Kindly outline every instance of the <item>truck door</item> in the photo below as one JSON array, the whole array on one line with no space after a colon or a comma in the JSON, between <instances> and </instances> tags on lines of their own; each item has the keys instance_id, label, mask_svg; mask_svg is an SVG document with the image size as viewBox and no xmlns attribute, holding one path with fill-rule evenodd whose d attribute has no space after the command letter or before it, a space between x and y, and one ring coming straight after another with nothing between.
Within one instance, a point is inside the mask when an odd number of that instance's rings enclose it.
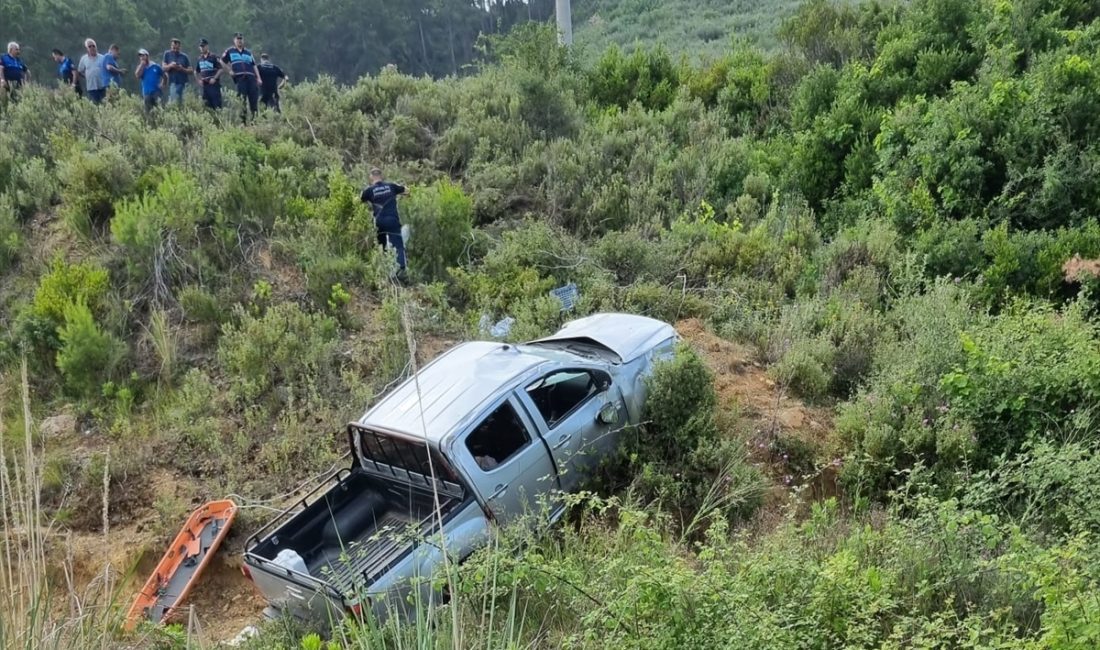
<instances>
[{"instance_id":1,"label":"truck door","mask_svg":"<svg viewBox=\"0 0 1100 650\"><path fill-rule=\"evenodd\" d=\"M500 522L504 523L526 512L533 512L542 506L539 496L549 497L558 491L559 485L553 462L527 415L511 395L473 427L452 446L452 452L466 470L477 491Z\"/></svg>"},{"instance_id":2,"label":"truck door","mask_svg":"<svg viewBox=\"0 0 1100 650\"><path fill-rule=\"evenodd\" d=\"M560 369L549 373L528 385L522 393L522 400L532 414L542 435L550 447L559 472L559 480L564 491L570 492L588 471L615 448L618 432L625 420L621 394L607 373L597 370L575 369Z\"/></svg>"}]
</instances>

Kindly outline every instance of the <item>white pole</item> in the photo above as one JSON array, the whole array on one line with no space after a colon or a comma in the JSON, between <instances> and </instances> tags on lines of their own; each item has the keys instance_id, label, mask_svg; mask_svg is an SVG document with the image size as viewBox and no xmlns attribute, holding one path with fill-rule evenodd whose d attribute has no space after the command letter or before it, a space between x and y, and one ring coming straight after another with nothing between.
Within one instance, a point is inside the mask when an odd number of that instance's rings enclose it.
<instances>
[{"instance_id":1,"label":"white pole","mask_svg":"<svg viewBox=\"0 0 1100 650\"><path fill-rule=\"evenodd\" d=\"M560 42L567 46L572 45L573 41L571 11L571 0L556 0L556 15Z\"/></svg>"}]
</instances>

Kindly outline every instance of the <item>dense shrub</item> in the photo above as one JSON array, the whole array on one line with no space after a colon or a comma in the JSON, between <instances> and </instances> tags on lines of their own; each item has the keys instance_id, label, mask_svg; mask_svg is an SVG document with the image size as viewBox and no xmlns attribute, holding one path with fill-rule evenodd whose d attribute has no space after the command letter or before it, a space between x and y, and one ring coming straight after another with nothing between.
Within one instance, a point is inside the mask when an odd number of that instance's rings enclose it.
<instances>
[{"instance_id":1,"label":"dense shrub","mask_svg":"<svg viewBox=\"0 0 1100 650\"><path fill-rule=\"evenodd\" d=\"M16 260L22 245L23 238L16 209L6 194L0 194L0 272L5 271Z\"/></svg>"},{"instance_id":2,"label":"dense shrub","mask_svg":"<svg viewBox=\"0 0 1100 650\"><path fill-rule=\"evenodd\" d=\"M759 506L763 488L763 479L758 469L750 464L745 454L745 445L721 430L717 417L717 402L712 373L694 350L688 344L680 344L671 360L659 362L646 380L648 393L641 426L625 432L619 458L608 464L606 477L629 482L636 495L647 500L652 500L682 515L681 533L687 535L698 534L697 525L715 515L725 518L747 517Z\"/></svg>"},{"instance_id":3,"label":"dense shrub","mask_svg":"<svg viewBox=\"0 0 1100 650\"><path fill-rule=\"evenodd\" d=\"M63 313L64 321L58 331L61 346L56 355L56 364L65 383L66 390L75 396L87 398L97 396L101 387L110 377L124 350L122 344L108 333L102 331L96 323L91 310L82 299L65 306Z\"/></svg>"},{"instance_id":4,"label":"dense shrub","mask_svg":"<svg viewBox=\"0 0 1100 650\"><path fill-rule=\"evenodd\" d=\"M107 270L89 261L72 264L66 263L61 256L53 258L48 271L41 279L35 292L31 309L33 315L57 326L65 322L65 311L72 305L78 302L94 313L101 309L109 287L109 278Z\"/></svg>"},{"instance_id":5,"label":"dense shrub","mask_svg":"<svg viewBox=\"0 0 1100 650\"><path fill-rule=\"evenodd\" d=\"M68 224L79 234L90 235L94 229L102 229L113 215L115 202L130 191L136 179L134 169L122 148L117 146L103 146L92 152L77 149L59 162L58 174L62 181L62 214Z\"/></svg>"},{"instance_id":6,"label":"dense shrub","mask_svg":"<svg viewBox=\"0 0 1100 650\"><path fill-rule=\"evenodd\" d=\"M677 69L667 51L659 47L655 49L637 48L630 54L624 54L617 46L611 46L594 66L588 78L591 95L598 103L626 108L631 102L640 102L644 107L658 110L667 107L672 100L679 82Z\"/></svg>"},{"instance_id":7,"label":"dense shrub","mask_svg":"<svg viewBox=\"0 0 1100 650\"><path fill-rule=\"evenodd\" d=\"M303 394L311 390L325 391L332 388L337 379L336 341L337 325L331 318L306 312L294 303L282 303L272 307L259 318L243 312L238 314L239 324L226 325L218 345L218 358L230 379L232 395L242 402L250 402L266 396L277 387L287 391L286 399L295 393Z\"/></svg>"},{"instance_id":8,"label":"dense shrub","mask_svg":"<svg viewBox=\"0 0 1100 650\"><path fill-rule=\"evenodd\" d=\"M1086 648L1097 639L1096 605L1088 595L1095 582L1095 551L1080 539L1042 550L997 517L947 502L916 498L906 503L909 517L866 517L853 522L838 514L835 502L818 505L803 523L785 522L754 543L730 536L723 522L715 523L691 554L679 543L669 521L648 509L595 499L584 504L580 527L565 529L562 543L527 543L518 554L506 543L482 552L461 570L460 611L479 612L478 603L492 597L538 621L538 626L511 626L497 618L495 632L520 639L535 638L563 647L634 646L641 636L645 647L738 647L771 648L909 647L1010 648L1049 647ZM485 618L472 615L463 621L473 629L483 629ZM605 524L609 510L615 523Z\"/></svg>"},{"instance_id":9,"label":"dense shrub","mask_svg":"<svg viewBox=\"0 0 1100 650\"><path fill-rule=\"evenodd\" d=\"M409 263L412 269L428 280L444 280L446 269L460 264L462 255L470 243L470 234L473 224L473 203L459 185L443 180L430 186L414 189L402 208L403 220L410 226L415 247L415 254L410 255Z\"/></svg>"}]
</instances>

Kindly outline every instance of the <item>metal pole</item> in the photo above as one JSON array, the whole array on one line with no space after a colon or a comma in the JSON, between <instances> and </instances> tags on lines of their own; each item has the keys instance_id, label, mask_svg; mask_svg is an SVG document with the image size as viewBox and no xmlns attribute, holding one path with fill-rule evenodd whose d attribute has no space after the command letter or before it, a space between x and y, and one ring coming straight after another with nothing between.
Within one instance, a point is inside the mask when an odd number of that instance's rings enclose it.
<instances>
[{"instance_id":1,"label":"metal pole","mask_svg":"<svg viewBox=\"0 0 1100 650\"><path fill-rule=\"evenodd\" d=\"M572 45L573 41L571 11L571 0L556 0L556 14L559 37L559 42L567 46Z\"/></svg>"}]
</instances>

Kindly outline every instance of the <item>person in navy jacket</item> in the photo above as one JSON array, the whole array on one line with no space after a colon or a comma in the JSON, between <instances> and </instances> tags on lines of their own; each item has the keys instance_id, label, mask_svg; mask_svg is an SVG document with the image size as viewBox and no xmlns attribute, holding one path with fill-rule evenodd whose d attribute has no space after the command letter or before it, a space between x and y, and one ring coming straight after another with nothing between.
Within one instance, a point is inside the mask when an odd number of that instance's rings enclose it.
<instances>
[{"instance_id":1,"label":"person in navy jacket","mask_svg":"<svg viewBox=\"0 0 1100 650\"><path fill-rule=\"evenodd\" d=\"M242 100L246 100L252 117L256 115L258 108L259 93L261 81L255 60L252 54L244 45L244 38L242 33L238 32L234 36L234 46L226 50L222 57L222 61L229 66L230 73L236 85L238 95ZM246 114L242 106L242 121L247 121Z\"/></svg>"},{"instance_id":2,"label":"person in navy jacket","mask_svg":"<svg viewBox=\"0 0 1100 650\"><path fill-rule=\"evenodd\" d=\"M384 250L391 245L395 250L399 267L398 278L404 281L406 272L406 254L400 219L397 207L397 198L406 192L406 188L399 184L385 181L381 169L375 168L370 171L371 184L362 191L361 201L371 205L374 215L378 241Z\"/></svg>"},{"instance_id":3,"label":"person in navy jacket","mask_svg":"<svg viewBox=\"0 0 1100 650\"><path fill-rule=\"evenodd\" d=\"M63 52L56 48L52 50L52 57L54 62L58 64L58 69L57 76L66 87L74 86L76 81L76 68L75 64L70 57L65 56ZM76 91L79 96L81 92L79 85L75 85Z\"/></svg>"},{"instance_id":4,"label":"person in navy jacket","mask_svg":"<svg viewBox=\"0 0 1100 650\"><path fill-rule=\"evenodd\" d=\"M27 67L20 57L21 49L17 42L9 42L6 53L0 56L0 89L14 97L16 92L30 77L30 73Z\"/></svg>"}]
</instances>

